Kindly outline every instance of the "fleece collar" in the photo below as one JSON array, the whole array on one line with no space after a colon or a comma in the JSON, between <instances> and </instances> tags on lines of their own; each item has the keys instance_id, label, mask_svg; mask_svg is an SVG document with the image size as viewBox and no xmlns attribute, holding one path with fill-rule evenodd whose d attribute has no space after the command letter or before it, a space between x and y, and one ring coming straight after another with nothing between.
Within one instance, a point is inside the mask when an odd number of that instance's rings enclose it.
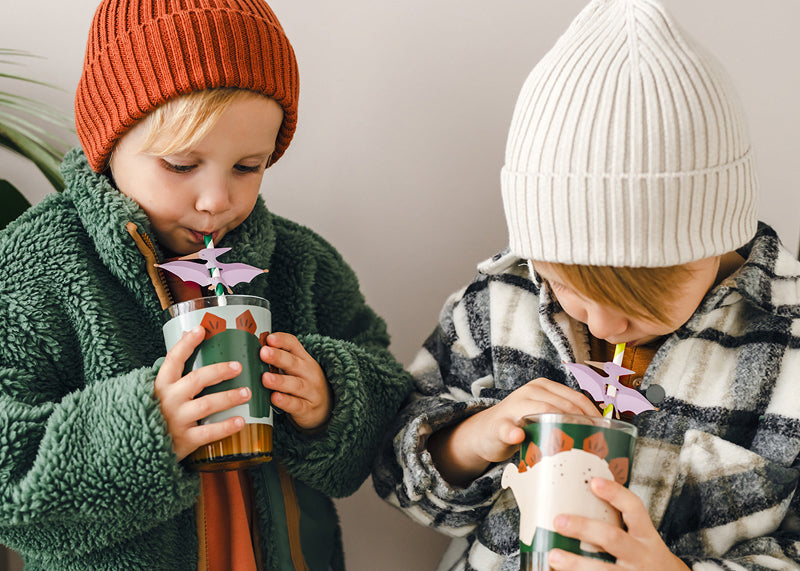
<instances>
[{"instance_id":1,"label":"fleece collar","mask_svg":"<svg viewBox=\"0 0 800 571\"><path fill-rule=\"evenodd\" d=\"M110 272L134 294L144 306L150 308L160 316L160 306L156 292L149 279L145 260L126 228L128 221L136 224L140 234L152 235L149 219L138 203L119 192L105 175L96 173L90 167L88 161L80 148L75 148L66 155L62 165L62 171L66 184L65 196L72 201L87 233L94 244L97 254ZM219 260L226 262L242 262L261 268L268 268L275 245L275 231L272 216L260 196L253 211L241 225L226 235L217 246L233 248ZM238 293L250 293L247 283L236 287ZM163 260L163 253L153 238L158 258ZM258 278L265 282L268 275Z\"/></svg>"}]
</instances>

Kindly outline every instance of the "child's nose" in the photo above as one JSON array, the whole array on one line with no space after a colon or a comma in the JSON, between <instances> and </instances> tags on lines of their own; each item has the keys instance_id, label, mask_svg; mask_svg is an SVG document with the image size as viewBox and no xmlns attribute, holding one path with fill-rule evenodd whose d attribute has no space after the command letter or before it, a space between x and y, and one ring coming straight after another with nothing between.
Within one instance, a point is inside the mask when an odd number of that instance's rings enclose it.
<instances>
[{"instance_id":1,"label":"child's nose","mask_svg":"<svg viewBox=\"0 0 800 571\"><path fill-rule=\"evenodd\" d=\"M587 325L592 335L599 339L606 339L613 338L622 334L628 329L628 319L623 313L617 310L598 305L593 305L587 312Z\"/></svg>"},{"instance_id":2,"label":"child's nose","mask_svg":"<svg viewBox=\"0 0 800 571\"><path fill-rule=\"evenodd\" d=\"M217 180L209 180L204 183L197 196L196 205L197 210L204 212L215 213L219 213L228 209L230 205L230 192L227 184L223 179Z\"/></svg>"}]
</instances>

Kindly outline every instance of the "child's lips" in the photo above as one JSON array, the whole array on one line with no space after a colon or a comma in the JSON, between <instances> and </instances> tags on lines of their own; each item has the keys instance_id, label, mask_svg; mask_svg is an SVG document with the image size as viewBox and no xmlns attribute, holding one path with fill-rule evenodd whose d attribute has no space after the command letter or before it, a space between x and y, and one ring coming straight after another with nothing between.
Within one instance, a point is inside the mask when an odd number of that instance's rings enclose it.
<instances>
[{"instance_id":1,"label":"child's lips","mask_svg":"<svg viewBox=\"0 0 800 571\"><path fill-rule=\"evenodd\" d=\"M218 231L201 231L190 229L189 230L194 240L199 243L204 244L204 237L210 234L212 238L212 240L216 240L219 233Z\"/></svg>"}]
</instances>

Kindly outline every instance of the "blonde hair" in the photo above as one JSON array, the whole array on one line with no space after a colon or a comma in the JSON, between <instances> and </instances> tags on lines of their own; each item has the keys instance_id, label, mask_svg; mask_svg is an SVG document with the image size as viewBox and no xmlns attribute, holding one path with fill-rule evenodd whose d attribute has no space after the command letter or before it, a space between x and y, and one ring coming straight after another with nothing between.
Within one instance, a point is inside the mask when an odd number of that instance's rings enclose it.
<instances>
[{"instance_id":1,"label":"blonde hair","mask_svg":"<svg viewBox=\"0 0 800 571\"><path fill-rule=\"evenodd\" d=\"M581 295L597 303L617 308L629 315L666 324L670 323L668 310L678 299L682 293L681 288L676 286L691 277L693 270L684 264L664 267L620 267L575 265L556 263L533 262L534 268L541 268L549 270L560 280Z\"/></svg>"},{"instance_id":2,"label":"blonde hair","mask_svg":"<svg viewBox=\"0 0 800 571\"><path fill-rule=\"evenodd\" d=\"M201 90L176 97L157 107L142 120L142 126L148 131L140 151L157 156L165 156L186 151L194 147L208 134L224 111L235 101L251 97L267 97L259 93L244 89L224 87Z\"/></svg>"}]
</instances>

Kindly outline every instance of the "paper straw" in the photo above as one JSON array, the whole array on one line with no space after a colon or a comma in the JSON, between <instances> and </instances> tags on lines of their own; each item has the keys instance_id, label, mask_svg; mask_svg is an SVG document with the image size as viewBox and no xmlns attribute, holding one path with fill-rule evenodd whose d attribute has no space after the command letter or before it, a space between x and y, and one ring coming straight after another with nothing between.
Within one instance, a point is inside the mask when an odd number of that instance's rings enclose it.
<instances>
[{"instance_id":1,"label":"paper straw","mask_svg":"<svg viewBox=\"0 0 800 571\"><path fill-rule=\"evenodd\" d=\"M213 249L214 245L212 235L208 234L203 237L206 248ZM224 292L223 285L218 282L215 288L215 294L219 297L224 298ZM215 266L211 266L209 269L212 277L219 279L220 275L219 269Z\"/></svg>"},{"instance_id":2,"label":"paper straw","mask_svg":"<svg viewBox=\"0 0 800 571\"><path fill-rule=\"evenodd\" d=\"M613 362L617 365L621 366L626 345L625 343L618 343L615 347ZM614 414L614 408L613 404L609 404L603 411L603 418L612 418ZM615 387L609 384L607 387L609 397L614 395L611 390L616 391Z\"/></svg>"},{"instance_id":3,"label":"paper straw","mask_svg":"<svg viewBox=\"0 0 800 571\"><path fill-rule=\"evenodd\" d=\"M623 358L625 347L626 349L626 343L619 343L615 345L615 350L613 360L614 363L621 366Z\"/></svg>"}]
</instances>

